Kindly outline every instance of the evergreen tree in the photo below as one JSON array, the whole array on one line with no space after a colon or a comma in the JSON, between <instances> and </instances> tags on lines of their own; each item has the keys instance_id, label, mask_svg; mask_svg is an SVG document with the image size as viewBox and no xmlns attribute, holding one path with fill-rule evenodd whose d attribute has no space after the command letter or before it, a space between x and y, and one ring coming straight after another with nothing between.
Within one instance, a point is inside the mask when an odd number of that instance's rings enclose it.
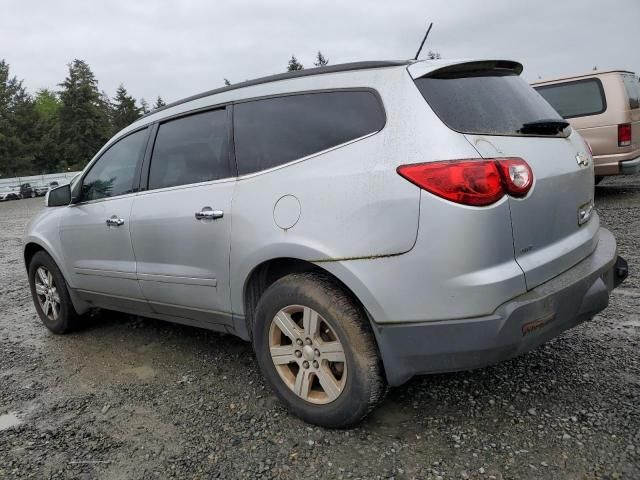
<instances>
[{"instance_id":1,"label":"evergreen tree","mask_svg":"<svg viewBox=\"0 0 640 480\"><path fill-rule=\"evenodd\" d=\"M98 104L100 110L104 116L107 120L109 127L109 136L112 136L113 128L113 105L111 99L106 91L102 90L100 93L100 96Z\"/></svg>"},{"instance_id":2,"label":"evergreen tree","mask_svg":"<svg viewBox=\"0 0 640 480\"><path fill-rule=\"evenodd\" d=\"M0 62L0 176L12 176L16 166L14 162L17 155L19 144L13 122L13 118L15 114L15 97L19 90L23 89L22 84L15 76L11 78L9 72L9 66L3 59Z\"/></svg>"},{"instance_id":3,"label":"evergreen tree","mask_svg":"<svg viewBox=\"0 0 640 480\"><path fill-rule=\"evenodd\" d=\"M112 116L112 126L114 134L132 123L140 117L140 109L136 104L136 99L129 95L122 83L118 88L112 104L113 105Z\"/></svg>"},{"instance_id":4,"label":"evergreen tree","mask_svg":"<svg viewBox=\"0 0 640 480\"><path fill-rule=\"evenodd\" d=\"M69 66L69 72L67 78L59 85L63 88L59 93L61 104L59 113L60 125L60 143L63 160L62 168L82 169L110 136L111 131L108 113L105 102L98 89L96 78L86 62L76 59Z\"/></svg>"},{"instance_id":5,"label":"evergreen tree","mask_svg":"<svg viewBox=\"0 0 640 480\"><path fill-rule=\"evenodd\" d=\"M37 116L33 99L28 94L22 84L15 76L10 77L9 66L4 60L0 60L0 176L11 176L28 174L31 170L36 139L34 125L36 124Z\"/></svg>"},{"instance_id":6,"label":"evergreen tree","mask_svg":"<svg viewBox=\"0 0 640 480\"><path fill-rule=\"evenodd\" d=\"M144 98L141 98L140 101L140 109L142 114L145 114L149 113L150 109L148 104Z\"/></svg>"},{"instance_id":7,"label":"evergreen tree","mask_svg":"<svg viewBox=\"0 0 640 480\"><path fill-rule=\"evenodd\" d=\"M57 94L55 91L45 88L37 91L35 95L35 108L40 118L49 119L55 118L58 113L61 104Z\"/></svg>"},{"instance_id":8,"label":"evergreen tree","mask_svg":"<svg viewBox=\"0 0 640 480\"><path fill-rule=\"evenodd\" d=\"M316 60L313 64L317 67L323 67L328 65L330 60L326 58L320 51L317 52Z\"/></svg>"},{"instance_id":9,"label":"evergreen tree","mask_svg":"<svg viewBox=\"0 0 640 480\"><path fill-rule=\"evenodd\" d=\"M166 106L166 104L163 99L159 96L158 96L155 104L153 110Z\"/></svg>"},{"instance_id":10,"label":"evergreen tree","mask_svg":"<svg viewBox=\"0 0 640 480\"><path fill-rule=\"evenodd\" d=\"M442 58L440 53L438 52L432 51L430 49L427 55L427 59L433 60L434 59L440 59Z\"/></svg>"},{"instance_id":11,"label":"evergreen tree","mask_svg":"<svg viewBox=\"0 0 640 480\"><path fill-rule=\"evenodd\" d=\"M296 55L292 55L292 56L288 63L287 71L294 71L303 70L304 66L299 62L295 56Z\"/></svg>"},{"instance_id":12,"label":"evergreen tree","mask_svg":"<svg viewBox=\"0 0 640 480\"><path fill-rule=\"evenodd\" d=\"M60 149L58 141L60 137L59 120L59 112L61 103L57 95L54 91L47 89L42 89L36 92L35 101L35 108L37 115L37 122L35 128L37 140L35 147L33 166L33 173L44 174L57 172L60 159Z\"/></svg>"}]
</instances>

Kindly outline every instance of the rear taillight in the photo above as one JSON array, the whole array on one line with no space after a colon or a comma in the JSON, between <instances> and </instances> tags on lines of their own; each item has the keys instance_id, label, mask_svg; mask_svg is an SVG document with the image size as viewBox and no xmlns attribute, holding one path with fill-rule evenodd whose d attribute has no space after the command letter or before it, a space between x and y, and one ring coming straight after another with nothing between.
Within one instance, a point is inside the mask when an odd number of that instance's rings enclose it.
<instances>
[{"instance_id":1,"label":"rear taillight","mask_svg":"<svg viewBox=\"0 0 640 480\"><path fill-rule=\"evenodd\" d=\"M498 159L486 159L456 160L404 165L398 167L397 172L402 176L419 187L433 194L457 203L474 206L485 206L496 202L506 194L516 197L524 197L529 191L533 183L533 174L530 167L522 158L500 158Z\"/></svg>"},{"instance_id":2,"label":"rear taillight","mask_svg":"<svg viewBox=\"0 0 640 480\"><path fill-rule=\"evenodd\" d=\"M627 123L623 124L618 124L618 143L619 147L624 147L632 145L632 133L631 124Z\"/></svg>"},{"instance_id":3,"label":"rear taillight","mask_svg":"<svg viewBox=\"0 0 640 480\"><path fill-rule=\"evenodd\" d=\"M506 191L511 196L519 198L526 196L532 186L533 180L533 173L530 167L524 160L517 158L509 158L505 159L497 159L496 162L501 171Z\"/></svg>"}]
</instances>

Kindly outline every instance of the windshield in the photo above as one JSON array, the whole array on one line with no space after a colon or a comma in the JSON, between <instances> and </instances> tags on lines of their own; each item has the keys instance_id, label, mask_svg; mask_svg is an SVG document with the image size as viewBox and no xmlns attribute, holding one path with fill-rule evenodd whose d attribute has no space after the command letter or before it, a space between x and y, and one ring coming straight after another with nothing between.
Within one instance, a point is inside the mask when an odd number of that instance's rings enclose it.
<instances>
[{"instance_id":1,"label":"windshield","mask_svg":"<svg viewBox=\"0 0 640 480\"><path fill-rule=\"evenodd\" d=\"M449 128L462 133L515 136L528 135L566 136L569 129L565 129L566 124L560 116L527 82L514 72L496 71L491 70L482 72L460 72L456 74L437 74L415 79L416 85L425 99L437 115ZM535 129L530 127L537 124L548 126L557 122L558 128Z\"/></svg>"}]
</instances>

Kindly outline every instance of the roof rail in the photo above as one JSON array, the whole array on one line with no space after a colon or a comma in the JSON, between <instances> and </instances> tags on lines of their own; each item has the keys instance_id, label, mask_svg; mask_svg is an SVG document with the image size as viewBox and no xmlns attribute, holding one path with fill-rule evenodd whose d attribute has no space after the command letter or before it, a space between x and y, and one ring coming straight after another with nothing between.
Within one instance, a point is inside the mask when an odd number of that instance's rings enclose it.
<instances>
[{"instance_id":1,"label":"roof rail","mask_svg":"<svg viewBox=\"0 0 640 480\"><path fill-rule=\"evenodd\" d=\"M403 60L399 61L366 61L338 64L308 69L289 72L262 77L203 92L168 104L152 111L140 117L138 120L172 107L205 97L229 91L262 84L295 78L316 75L348 71L389 67L407 65L413 62L409 60Z\"/></svg>"}]
</instances>

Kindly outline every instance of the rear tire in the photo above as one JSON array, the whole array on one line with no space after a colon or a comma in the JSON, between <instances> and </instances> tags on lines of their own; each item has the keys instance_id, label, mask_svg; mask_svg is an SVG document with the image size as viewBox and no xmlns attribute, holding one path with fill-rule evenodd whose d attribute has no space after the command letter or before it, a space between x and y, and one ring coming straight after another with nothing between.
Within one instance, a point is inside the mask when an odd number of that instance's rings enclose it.
<instances>
[{"instance_id":1,"label":"rear tire","mask_svg":"<svg viewBox=\"0 0 640 480\"><path fill-rule=\"evenodd\" d=\"M253 330L253 344L259 366L268 383L290 411L307 422L329 428L344 428L358 423L383 399L387 389L382 366L374 336L366 315L352 297L327 276L314 273L291 274L278 280L265 291L257 305Z\"/></svg>"},{"instance_id":2,"label":"rear tire","mask_svg":"<svg viewBox=\"0 0 640 480\"><path fill-rule=\"evenodd\" d=\"M600 176L596 175L594 179L594 184L597 185L605 178L604 176Z\"/></svg>"},{"instance_id":3,"label":"rear tire","mask_svg":"<svg viewBox=\"0 0 640 480\"><path fill-rule=\"evenodd\" d=\"M33 257L29 265L29 282L34 303L37 312L44 325L52 332L56 334L64 334L73 330L77 325L79 317L71 301L65 280L53 259L45 251L39 251Z\"/></svg>"}]
</instances>

